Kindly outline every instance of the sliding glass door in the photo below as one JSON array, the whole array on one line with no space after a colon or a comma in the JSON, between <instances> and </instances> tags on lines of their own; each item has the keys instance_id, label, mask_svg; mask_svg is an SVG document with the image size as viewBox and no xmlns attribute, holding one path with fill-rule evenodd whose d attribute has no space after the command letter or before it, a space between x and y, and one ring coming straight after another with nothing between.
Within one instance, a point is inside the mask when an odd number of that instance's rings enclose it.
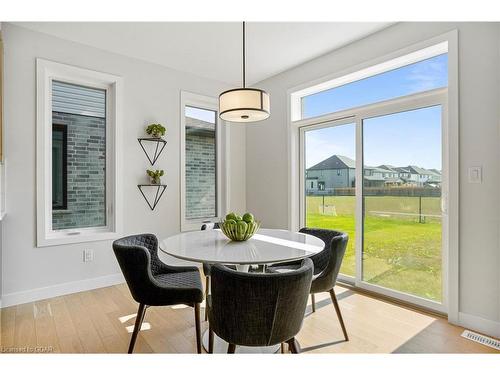
<instances>
[{"instance_id":1,"label":"sliding glass door","mask_svg":"<svg viewBox=\"0 0 500 375\"><path fill-rule=\"evenodd\" d=\"M328 120L310 121L300 128L301 172L301 226L339 230L349 234L349 243L340 272L340 278L357 286L439 311L445 311L444 288L443 238L447 236L442 213L442 194L447 186L447 173L443 159L443 114L446 103L446 90L437 90L429 94L418 94L364 107L359 107L337 119L333 113Z\"/></svg>"},{"instance_id":2,"label":"sliding glass door","mask_svg":"<svg viewBox=\"0 0 500 375\"><path fill-rule=\"evenodd\" d=\"M329 229L336 228L342 228L350 237L340 272L345 275L354 277L355 273L355 207L356 203L355 190L356 168L355 156L356 134L356 124L351 121L347 123L334 123L312 128L304 133L305 181L305 225L309 227Z\"/></svg>"},{"instance_id":3,"label":"sliding glass door","mask_svg":"<svg viewBox=\"0 0 500 375\"><path fill-rule=\"evenodd\" d=\"M363 188L362 192L363 216L362 281L372 285L438 302L442 302L442 228L441 217L442 161L442 144L441 129L442 107L438 105L429 107L368 118L362 120L363 134L362 140L363 154Z\"/></svg>"}]
</instances>

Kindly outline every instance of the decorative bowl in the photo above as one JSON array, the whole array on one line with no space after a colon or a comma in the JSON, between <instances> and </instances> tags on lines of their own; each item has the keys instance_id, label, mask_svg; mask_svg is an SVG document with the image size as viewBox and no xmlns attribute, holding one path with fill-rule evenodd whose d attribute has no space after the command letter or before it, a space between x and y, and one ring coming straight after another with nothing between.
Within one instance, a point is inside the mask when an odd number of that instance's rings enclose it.
<instances>
[{"instance_id":1,"label":"decorative bowl","mask_svg":"<svg viewBox=\"0 0 500 375\"><path fill-rule=\"evenodd\" d=\"M255 233L260 227L260 222L255 221L250 223L245 223L246 225L239 224L240 222L235 223L227 222L228 221L219 223L221 230L230 240L235 241L245 241L252 237Z\"/></svg>"}]
</instances>

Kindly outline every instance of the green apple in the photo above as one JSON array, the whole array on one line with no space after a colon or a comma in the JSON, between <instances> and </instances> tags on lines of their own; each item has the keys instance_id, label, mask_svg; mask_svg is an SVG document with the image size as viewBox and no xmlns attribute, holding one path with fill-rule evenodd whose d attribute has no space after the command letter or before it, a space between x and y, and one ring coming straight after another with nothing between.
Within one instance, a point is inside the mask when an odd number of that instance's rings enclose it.
<instances>
[{"instance_id":1,"label":"green apple","mask_svg":"<svg viewBox=\"0 0 500 375\"><path fill-rule=\"evenodd\" d=\"M243 216L243 220L247 223L253 223L254 221L254 215L250 213L245 213Z\"/></svg>"},{"instance_id":2,"label":"green apple","mask_svg":"<svg viewBox=\"0 0 500 375\"><path fill-rule=\"evenodd\" d=\"M248 228L248 224L245 221L241 220L237 222L237 227L238 233L245 234Z\"/></svg>"},{"instance_id":3,"label":"green apple","mask_svg":"<svg viewBox=\"0 0 500 375\"><path fill-rule=\"evenodd\" d=\"M229 225L236 225L237 222L233 219L226 219L226 222L225 220L224 224Z\"/></svg>"},{"instance_id":4,"label":"green apple","mask_svg":"<svg viewBox=\"0 0 500 375\"><path fill-rule=\"evenodd\" d=\"M230 213L226 215L226 220L235 220L236 222L237 218L237 215L233 212Z\"/></svg>"}]
</instances>

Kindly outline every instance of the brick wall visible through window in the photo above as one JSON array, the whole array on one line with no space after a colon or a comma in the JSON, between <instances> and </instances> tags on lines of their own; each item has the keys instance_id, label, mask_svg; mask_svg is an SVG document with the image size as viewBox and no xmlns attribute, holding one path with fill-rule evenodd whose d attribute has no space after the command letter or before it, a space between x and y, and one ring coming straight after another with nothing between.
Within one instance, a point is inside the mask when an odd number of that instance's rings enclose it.
<instances>
[{"instance_id":1,"label":"brick wall visible through window","mask_svg":"<svg viewBox=\"0 0 500 375\"><path fill-rule=\"evenodd\" d=\"M64 154L65 174L53 173L53 198L54 196L54 183L58 183L57 179L60 174L64 176L64 189L65 205L61 206L53 203L52 218L52 230L76 228L101 227L106 226L106 95L105 90L57 81L53 81L52 112L53 136L55 131L63 127L65 131L65 147Z\"/></svg>"},{"instance_id":2,"label":"brick wall visible through window","mask_svg":"<svg viewBox=\"0 0 500 375\"><path fill-rule=\"evenodd\" d=\"M216 137L215 124L186 116L185 156L186 202L186 219L190 219L209 218L217 216L216 203Z\"/></svg>"},{"instance_id":3,"label":"brick wall visible through window","mask_svg":"<svg viewBox=\"0 0 500 375\"><path fill-rule=\"evenodd\" d=\"M105 154L106 150L105 137L105 119L101 118L57 112L53 112L53 123L67 125L67 205L66 210L53 210L52 225L54 230L72 228L97 227L106 225L105 192L105 165L106 161Z\"/></svg>"}]
</instances>

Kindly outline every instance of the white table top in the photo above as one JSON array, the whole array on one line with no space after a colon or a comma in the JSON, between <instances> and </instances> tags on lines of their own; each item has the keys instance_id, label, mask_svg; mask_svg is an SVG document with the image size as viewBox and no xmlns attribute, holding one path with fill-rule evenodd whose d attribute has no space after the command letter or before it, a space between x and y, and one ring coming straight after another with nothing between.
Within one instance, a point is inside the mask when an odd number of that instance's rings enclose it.
<instances>
[{"instance_id":1,"label":"white table top","mask_svg":"<svg viewBox=\"0 0 500 375\"><path fill-rule=\"evenodd\" d=\"M318 238L310 235L285 230L267 229L259 229L257 233L249 240L241 242L231 241L219 230L209 230L179 233L161 241L159 246L162 251L172 256L185 260L211 264L216 263L244 265L255 264L266 264L303 259L324 249L324 242Z\"/></svg>"}]
</instances>

